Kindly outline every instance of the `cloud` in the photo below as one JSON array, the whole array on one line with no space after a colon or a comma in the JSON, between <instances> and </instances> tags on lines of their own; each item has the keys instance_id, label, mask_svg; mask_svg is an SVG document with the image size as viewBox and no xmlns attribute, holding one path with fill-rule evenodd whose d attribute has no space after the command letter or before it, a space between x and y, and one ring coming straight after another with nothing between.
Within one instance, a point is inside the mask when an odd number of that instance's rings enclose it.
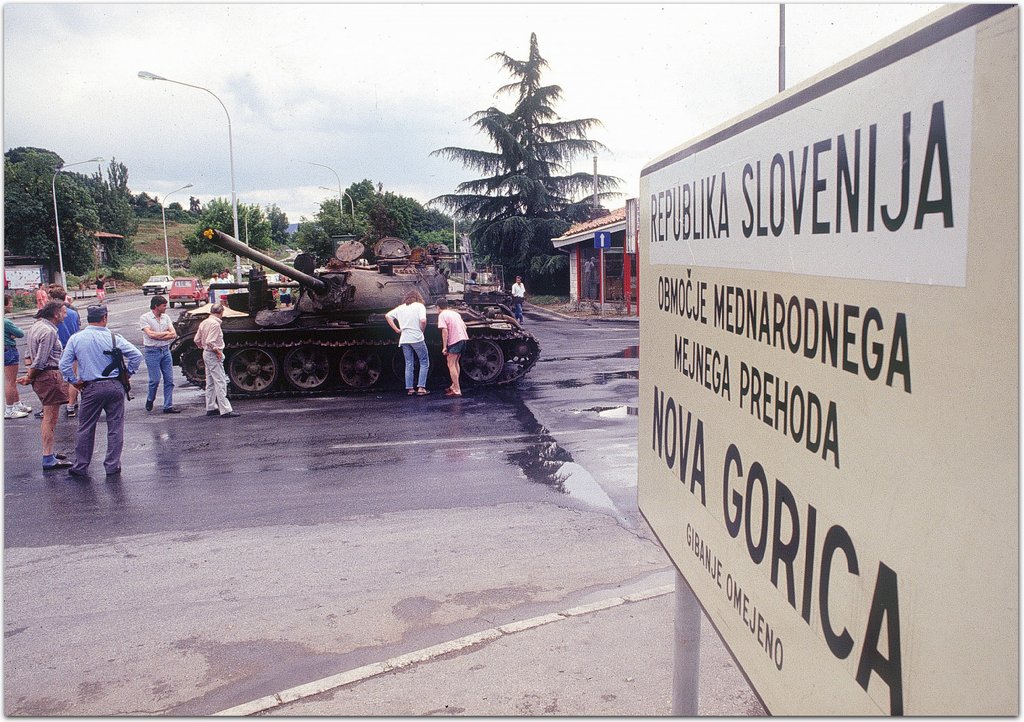
<instances>
[{"instance_id":1,"label":"cloud","mask_svg":"<svg viewBox=\"0 0 1024 722\"><path fill-rule=\"evenodd\" d=\"M4 139L6 148L28 145L52 149L70 162L99 155L126 163L132 191L162 194L190 182L198 198L230 197L231 175L227 117L218 97L230 113L236 189L245 202L276 203L294 220L313 214L336 181L330 171L294 161L318 162L337 170L344 185L367 178L424 202L473 177L471 170L429 155L443 146L487 147L465 118L492 103L508 109L512 100L493 96L510 79L491 56L500 51L525 59L533 31L550 66L543 81L563 87L564 98L558 109L564 118L596 117L604 124L591 135L609 148L599 159L599 171L625 178L624 193L635 194L640 170L646 161L771 97L777 90L778 6L757 4L694 5L682 4L259 4L10 4L4 11ZM791 4L787 6L787 76L795 84L938 6ZM209 89L216 97L197 89L137 78L139 69ZM590 171L592 158L580 158L573 169Z\"/></svg>"}]
</instances>

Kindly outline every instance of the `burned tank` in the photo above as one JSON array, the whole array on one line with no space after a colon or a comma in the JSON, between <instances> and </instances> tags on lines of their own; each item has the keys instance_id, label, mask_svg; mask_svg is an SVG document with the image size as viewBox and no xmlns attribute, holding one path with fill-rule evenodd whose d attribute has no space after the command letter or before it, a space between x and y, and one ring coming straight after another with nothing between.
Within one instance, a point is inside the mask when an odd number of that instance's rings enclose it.
<instances>
[{"instance_id":1,"label":"burned tank","mask_svg":"<svg viewBox=\"0 0 1024 722\"><path fill-rule=\"evenodd\" d=\"M253 266L246 287L224 297L227 309L223 321L226 371L232 396L330 393L402 386L404 382L404 360L396 335L387 324L383 314L402 303L409 290L417 289L429 309L425 335L430 357L428 384L446 383L447 378L434 300L444 295L465 321L470 335L460 360L463 381L472 387L515 383L537 362L541 350L538 341L499 306L486 308L465 303L459 294L449 295L446 272L427 249L410 247L398 238L384 238L374 246L375 263L369 264L362 257L366 248L358 241L344 242L324 268L318 268L312 255L299 254L294 268L252 249L231 236L209 228L203 234L213 244L230 253L239 255L293 280L293 284L269 284L264 270ZM209 304L181 314L175 325L178 337L171 347L172 358L188 380L201 386L206 383L201 350L192 342L199 323L209 315ZM298 284L298 296L290 307L279 307L274 297L273 287Z\"/></svg>"}]
</instances>

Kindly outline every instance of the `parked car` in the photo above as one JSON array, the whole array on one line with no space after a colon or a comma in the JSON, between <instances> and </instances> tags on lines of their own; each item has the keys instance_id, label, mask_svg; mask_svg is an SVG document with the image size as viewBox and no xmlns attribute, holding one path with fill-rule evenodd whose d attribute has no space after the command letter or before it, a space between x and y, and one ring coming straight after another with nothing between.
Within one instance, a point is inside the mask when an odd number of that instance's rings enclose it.
<instances>
[{"instance_id":1,"label":"parked car","mask_svg":"<svg viewBox=\"0 0 1024 722\"><path fill-rule=\"evenodd\" d=\"M166 295L170 290L173 280L172 276L164 275L155 275L150 277L142 286L143 295L147 295L151 293L155 295L159 294Z\"/></svg>"},{"instance_id":2,"label":"parked car","mask_svg":"<svg viewBox=\"0 0 1024 722\"><path fill-rule=\"evenodd\" d=\"M208 302L207 294L201 280L197 278L174 278L168 296L168 304L172 309L177 302L183 306L187 303L194 303L196 307Z\"/></svg>"}]
</instances>

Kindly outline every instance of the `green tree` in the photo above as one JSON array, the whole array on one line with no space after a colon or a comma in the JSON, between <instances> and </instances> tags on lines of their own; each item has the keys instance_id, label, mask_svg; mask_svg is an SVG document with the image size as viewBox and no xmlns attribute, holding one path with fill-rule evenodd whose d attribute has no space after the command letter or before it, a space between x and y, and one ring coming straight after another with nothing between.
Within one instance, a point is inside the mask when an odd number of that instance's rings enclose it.
<instances>
[{"instance_id":1,"label":"green tree","mask_svg":"<svg viewBox=\"0 0 1024 722\"><path fill-rule=\"evenodd\" d=\"M440 196L430 201L455 213L459 217L472 220L471 239L489 260L502 262L511 274L530 278L533 287L557 291L567 283L567 262L565 256L555 253L550 239L566 231L571 223L588 217L595 176L584 172L567 172L573 160L605 149L603 145L587 138L588 131L601 125L598 119L563 120L554 109L563 94L558 85L542 85L540 77L549 64L540 54L535 32L530 37L529 59L517 60L503 52L493 55L515 81L501 87L496 95L515 94L517 103L509 113L492 106L475 113L468 119L491 141L494 151L449 147L436 150L432 154L457 162L487 175L458 185L456 193ZM596 179L599 199L612 197L621 179L599 174Z\"/></svg>"},{"instance_id":2,"label":"green tree","mask_svg":"<svg viewBox=\"0 0 1024 722\"><path fill-rule=\"evenodd\" d=\"M88 185L98 213L101 229L107 232L122 235L122 239L110 239L106 244L113 266L119 267L132 260L136 256L132 240L138 229L139 224L134 212L134 198L128 187L128 169L124 164L111 159L105 180L101 171L97 170L89 180Z\"/></svg>"},{"instance_id":3,"label":"green tree","mask_svg":"<svg viewBox=\"0 0 1024 722\"><path fill-rule=\"evenodd\" d=\"M218 273L224 270L230 269L234 269L234 260L232 256L222 252L209 252L197 254L189 258L189 269L192 274L205 282L214 273Z\"/></svg>"},{"instance_id":4,"label":"green tree","mask_svg":"<svg viewBox=\"0 0 1024 722\"><path fill-rule=\"evenodd\" d=\"M101 229L99 215L88 188L88 182L84 175L70 172L53 173L65 163L55 152L40 148L21 147L8 150L4 156L4 247L13 254L38 256L58 262L58 254L54 221L53 190L55 185L61 233L61 250L65 271L76 274L83 274L91 270L95 263L93 233Z\"/></svg>"},{"instance_id":5,"label":"green tree","mask_svg":"<svg viewBox=\"0 0 1024 722\"><path fill-rule=\"evenodd\" d=\"M183 237L182 242L190 256L208 252L216 252L220 250L201 235L202 231L208 228L214 228L234 238L234 229L232 207L228 200L217 198L210 201L199 215L195 231L190 235ZM245 243L247 232L250 247L263 251L272 250L270 221L263 215L262 209L258 206L238 203L239 241Z\"/></svg>"},{"instance_id":6,"label":"green tree","mask_svg":"<svg viewBox=\"0 0 1024 722\"><path fill-rule=\"evenodd\" d=\"M279 247L285 246L289 243L290 237L288 230L289 223L287 215L275 204L266 207L267 216L270 224L271 232L271 237L273 244Z\"/></svg>"}]
</instances>

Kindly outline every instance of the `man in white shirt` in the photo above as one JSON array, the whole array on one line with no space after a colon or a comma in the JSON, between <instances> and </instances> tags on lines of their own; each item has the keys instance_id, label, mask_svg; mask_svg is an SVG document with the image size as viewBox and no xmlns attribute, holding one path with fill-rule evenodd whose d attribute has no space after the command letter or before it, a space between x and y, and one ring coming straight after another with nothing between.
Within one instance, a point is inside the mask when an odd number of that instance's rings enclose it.
<instances>
[{"instance_id":1,"label":"man in white shirt","mask_svg":"<svg viewBox=\"0 0 1024 722\"><path fill-rule=\"evenodd\" d=\"M511 291L513 299L514 312L516 319L519 323L523 322L522 306L525 299L526 290L521 276L516 276L516 280L512 287Z\"/></svg>"},{"instance_id":2,"label":"man in white shirt","mask_svg":"<svg viewBox=\"0 0 1024 722\"><path fill-rule=\"evenodd\" d=\"M200 324L194 337L194 344L202 350L206 377L206 415L233 418L241 415L234 411L227 397L227 377L223 365L225 344L221 325L224 311L224 304L216 303L211 306L209 317Z\"/></svg>"},{"instance_id":3,"label":"man in white shirt","mask_svg":"<svg viewBox=\"0 0 1024 722\"><path fill-rule=\"evenodd\" d=\"M173 365L170 347L177 335L170 317L167 313L167 298L156 294L151 300L151 310L140 317L140 328L143 333L144 346L143 350L149 378L147 397L145 407L148 412L153 409L157 391L162 377L163 383L163 413L168 414L181 413L173 404Z\"/></svg>"}]
</instances>

